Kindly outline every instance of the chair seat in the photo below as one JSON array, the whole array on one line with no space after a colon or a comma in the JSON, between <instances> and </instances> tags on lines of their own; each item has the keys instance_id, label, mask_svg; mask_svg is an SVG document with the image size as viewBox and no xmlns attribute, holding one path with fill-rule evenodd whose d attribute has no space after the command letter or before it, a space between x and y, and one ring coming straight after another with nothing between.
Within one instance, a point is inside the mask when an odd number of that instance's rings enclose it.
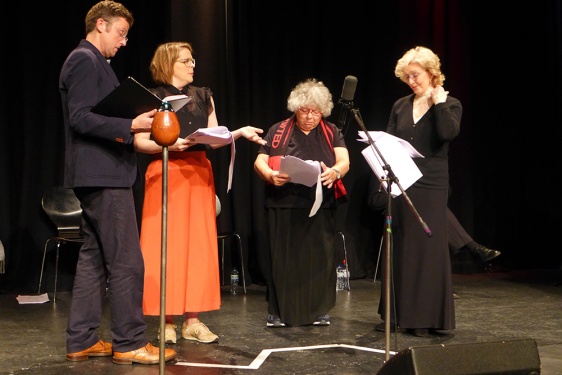
<instances>
[{"instance_id":1,"label":"chair seat","mask_svg":"<svg viewBox=\"0 0 562 375\"><path fill-rule=\"evenodd\" d=\"M72 189L59 186L55 186L46 191L42 198L42 208L56 226L57 235L51 236L45 241L43 259L39 278L38 295L41 291L41 288L44 272L46 256L49 246L52 241L56 241L55 278L53 296L53 302L56 302L56 294L58 271L59 252L61 245L68 242L83 243L84 239L80 229L82 218L82 211L79 200L75 195Z\"/></svg>"}]
</instances>

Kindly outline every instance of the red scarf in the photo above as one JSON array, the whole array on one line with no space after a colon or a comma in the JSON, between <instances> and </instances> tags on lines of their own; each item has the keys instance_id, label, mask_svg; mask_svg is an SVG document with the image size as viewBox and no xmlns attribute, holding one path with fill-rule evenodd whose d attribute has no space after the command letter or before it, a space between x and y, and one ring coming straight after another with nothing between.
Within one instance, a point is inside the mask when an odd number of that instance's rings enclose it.
<instances>
[{"instance_id":1,"label":"red scarf","mask_svg":"<svg viewBox=\"0 0 562 375\"><path fill-rule=\"evenodd\" d=\"M278 171L280 166L281 157L285 156L286 151L296 123L295 116L293 115L281 123L277 129L275 134L271 142L271 146L269 154L268 164L273 170ZM327 142L331 149L333 150L334 129L324 122L323 117L319 124L321 130L324 135ZM347 193L342 181L339 179L333 183L335 198L338 200L347 196Z\"/></svg>"}]
</instances>

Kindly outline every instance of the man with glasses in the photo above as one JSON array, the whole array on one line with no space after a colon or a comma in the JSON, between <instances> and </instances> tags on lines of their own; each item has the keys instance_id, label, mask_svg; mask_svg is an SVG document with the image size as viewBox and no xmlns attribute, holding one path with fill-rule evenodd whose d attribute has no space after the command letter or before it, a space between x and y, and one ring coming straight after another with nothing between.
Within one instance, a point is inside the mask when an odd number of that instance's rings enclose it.
<instances>
[{"instance_id":1,"label":"man with glasses","mask_svg":"<svg viewBox=\"0 0 562 375\"><path fill-rule=\"evenodd\" d=\"M127 29L116 27L118 26L114 26L118 33L120 37L125 43L129 41L128 40L127 36L128 32ZM109 26L113 26L113 23L106 20L104 20Z\"/></svg>"},{"instance_id":2,"label":"man with glasses","mask_svg":"<svg viewBox=\"0 0 562 375\"><path fill-rule=\"evenodd\" d=\"M152 346L145 334L146 325L142 308L144 265L139 241L132 187L137 175L137 160L133 145L134 134L138 132L150 132L156 109L139 115L133 119L108 117L91 112L91 108L120 84L108 61L128 42L126 34L133 23L133 16L122 4L108 0L97 3L90 9L85 18L86 36L68 56L61 70L59 82L64 119L66 143L64 186L74 189L83 210L82 228L85 240L79 254L66 333L67 361L83 361L90 357L113 356L113 362L119 364L155 364L159 362L159 349ZM98 339L97 331L101 324L104 301L108 284L111 319L112 343ZM176 356L176 352L165 348L164 359L169 360Z\"/></svg>"}]
</instances>

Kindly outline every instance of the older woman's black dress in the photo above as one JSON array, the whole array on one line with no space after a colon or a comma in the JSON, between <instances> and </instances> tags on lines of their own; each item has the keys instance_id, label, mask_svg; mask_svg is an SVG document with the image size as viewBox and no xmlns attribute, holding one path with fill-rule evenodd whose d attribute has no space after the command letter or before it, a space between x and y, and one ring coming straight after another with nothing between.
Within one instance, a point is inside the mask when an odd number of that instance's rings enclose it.
<instances>
[{"instance_id":1,"label":"older woman's black dress","mask_svg":"<svg viewBox=\"0 0 562 375\"><path fill-rule=\"evenodd\" d=\"M318 317L328 313L336 301L335 249L336 237L336 212L337 202L334 195L334 189L323 188L323 199L321 207L313 217L309 216L315 197L316 185L309 187L300 184L288 183L281 187L266 185L266 211L269 240L269 248L266 255L270 258L267 285L268 313L280 316L282 322L291 326L312 324ZM327 145L326 138L319 126L306 135L295 125L284 155L291 155L305 160L322 161L328 166L334 165L335 159L333 147L345 147L344 136L333 124L326 122L334 136L332 146ZM261 147L259 152L271 155L270 147L282 121L272 126L265 138L267 145Z\"/></svg>"}]
</instances>

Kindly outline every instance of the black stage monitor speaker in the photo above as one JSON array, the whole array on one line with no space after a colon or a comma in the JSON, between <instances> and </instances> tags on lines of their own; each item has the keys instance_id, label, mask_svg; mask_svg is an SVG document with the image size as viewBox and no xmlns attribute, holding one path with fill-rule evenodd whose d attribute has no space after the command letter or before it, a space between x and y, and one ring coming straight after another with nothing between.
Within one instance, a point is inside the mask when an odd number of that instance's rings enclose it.
<instances>
[{"instance_id":1,"label":"black stage monitor speaker","mask_svg":"<svg viewBox=\"0 0 562 375\"><path fill-rule=\"evenodd\" d=\"M444 345L410 347L399 352L390 358L379 371L377 375L474 375L483 374L536 375L540 374L540 360L536 343L534 339L515 339L517 340Z\"/></svg>"}]
</instances>

